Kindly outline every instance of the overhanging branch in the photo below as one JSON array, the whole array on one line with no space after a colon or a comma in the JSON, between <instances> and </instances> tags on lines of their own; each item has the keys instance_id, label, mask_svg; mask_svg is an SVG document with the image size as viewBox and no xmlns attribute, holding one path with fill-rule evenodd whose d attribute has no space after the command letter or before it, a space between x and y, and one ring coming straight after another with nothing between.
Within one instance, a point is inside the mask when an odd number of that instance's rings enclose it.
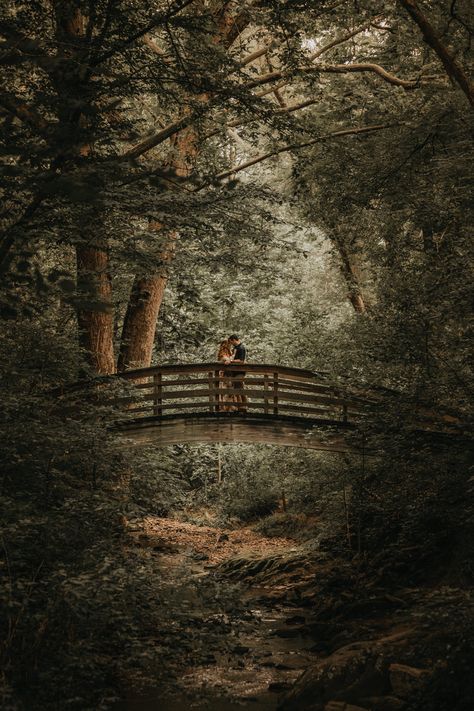
<instances>
[{"instance_id":1,"label":"overhanging branch","mask_svg":"<svg viewBox=\"0 0 474 711\"><path fill-rule=\"evenodd\" d=\"M434 28L414 0L399 0L400 5L406 10L412 19L418 26L426 42L437 54L445 68L448 74L460 87L465 94L471 106L474 108L474 86L467 75L447 48L440 39Z\"/></svg>"},{"instance_id":2,"label":"overhanging branch","mask_svg":"<svg viewBox=\"0 0 474 711\"><path fill-rule=\"evenodd\" d=\"M348 129L343 129L338 131L332 132L303 143L287 145L266 153L258 155L241 164L216 175L214 181L221 181L246 169L262 162L272 157L295 150L299 150L333 138L374 132L398 126L400 124L377 124L373 125Z\"/></svg>"}]
</instances>

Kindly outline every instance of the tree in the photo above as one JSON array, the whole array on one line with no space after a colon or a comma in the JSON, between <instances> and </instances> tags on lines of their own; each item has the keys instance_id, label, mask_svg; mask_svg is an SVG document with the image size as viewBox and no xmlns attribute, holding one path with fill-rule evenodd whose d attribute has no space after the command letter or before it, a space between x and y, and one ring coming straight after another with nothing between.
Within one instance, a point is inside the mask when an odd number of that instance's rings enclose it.
<instances>
[{"instance_id":1,"label":"tree","mask_svg":"<svg viewBox=\"0 0 474 711\"><path fill-rule=\"evenodd\" d=\"M72 1L55 4L52 25L44 2L28 13L22 6L2 22L5 60L13 87L4 104L7 123L13 122L18 139L25 143L25 160L13 153L14 164L23 166L10 175L5 189L18 194L14 219L8 221L3 239L4 268L8 265L14 246L16 253L36 251L39 236L51 240L50 213L70 220L68 241L78 249L78 315L82 342L93 368L105 373L112 371L113 296L109 289L110 273L111 228L118 240L117 223L127 211L136 232L140 224L158 221L153 214L163 192L173 188L175 207L184 191L215 192L214 179L225 180L233 173L283 151L297 152L320 138L320 125L294 117L320 100L312 96L321 92L326 113L339 97L339 76L375 76L374 81L407 91L425 91L433 78L403 78L376 62L387 60L386 39L395 8L391 6L382 18L369 4L356 12L348 2L336 16L328 5L318 9L309 4L281 9L278 3L265 6L251 1L237 8L227 3L177 3L149 12L147 3L98 2L91 13L87 3ZM167 239L148 240L148 260L156 263L158 274L140 273L132 290L120 360L122 365L147 364L163 284L162 257L168 253ZM225 151L236 139L265 142L270 130L279 138L280 146L238 166L229 167ZM350 297L357 311L365 309L351 255L339 240L342 269L348 281ZM159 116L163 127L130 146L134 135L148 129L145 111ZM171 234L177 208L160 216L164 234ZM326 63L326 56L343 52L351 42L351 61ZM150 328L141 331L130 324L145 310ZM90 224L81 204L92 201L99 212ZM37 77L33 96L26 94L26 77L32 69ZM212 169L203 184L198 171L207 171L211 158L226 169ZM404 71L419 71L418 60L415 54L404 62ZM304 139L281 146L281 140L296 135ZM308 53L318 36L330 39ZM163 149L167 140L175 141L171 156ZM133 346L128 327L143 344ZM31 12L37 29L31 37ZM357 124L349 128L348 134L364 128ZM343 130L331 132L334 137L346 135ZM31 145L36 145L34 161L31 157Z\"/></svg>"}]
</instances>

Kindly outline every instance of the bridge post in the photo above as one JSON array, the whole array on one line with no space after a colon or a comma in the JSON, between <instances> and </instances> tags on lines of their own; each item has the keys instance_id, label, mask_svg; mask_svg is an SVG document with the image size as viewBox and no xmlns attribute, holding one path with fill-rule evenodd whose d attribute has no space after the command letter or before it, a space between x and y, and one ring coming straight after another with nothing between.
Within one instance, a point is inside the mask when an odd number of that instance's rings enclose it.
<instances>
[{"instance_id":1,"label":"bridge post","mask_svg":"<svg viewBox=\"0 0 474 711\"><path fill-rule=\"evenodd\" d=\"M209 412L213 412L214 401L213 388L213 372L209 370L208 375L208 379L209 401Z\"/></svg>"},{"instance_id":2,"label":"bridge post","mask_svg":"<svg viewBox=\"0 0 474 711\"><path fill-rule=\"evenodd\" d=\"M214 386L215 390L214 401L214 411L219 413L220 407L220 400L224 401L224 396L219 394L221 390L220 375L220 371L216 370L214 373Z\"/></svg>"},{"instance_id":3,"label":"bridge post","mask_svg":"<svg viewBox=\"0 0 474 711\"><path fill-rule=\"evenodd\" d=\"M162 374L158 373L153 375L153 414L156 416L162 416Z\"/></svg>"},{"instance_id":4,"label":"bridge post","mask_svg":"<svg viewBox=\"0 0 474 711\"><path fill-rule=\"evenodd\" d=\"M264 414L269 414L269 376L265 372L264 377Z\"/></svg>"},{"instance_id":5,"label":"bridge post","mask_svg":"<svg viewBox=\"0 0 474 711\"><path fill-rule=\"evenodd\" d=\"M273 383L273 413L274 415L278 415L278 372L274 372Z\"/></svg>"}]
</instances>

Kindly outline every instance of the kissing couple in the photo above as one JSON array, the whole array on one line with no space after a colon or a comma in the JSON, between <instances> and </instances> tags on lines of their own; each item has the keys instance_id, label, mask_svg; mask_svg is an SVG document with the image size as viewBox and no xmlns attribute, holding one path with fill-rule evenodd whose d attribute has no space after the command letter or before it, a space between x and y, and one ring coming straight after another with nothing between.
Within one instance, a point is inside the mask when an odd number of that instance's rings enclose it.
<instances>
[{"instance_id":1,"label":"kissing couple","mask_svg":"<svg viewBox=\"0 0 474 711\"><path fill-rule=\"evenodd\" d=\"M231 373L219 372L219 387L224 389L228 392L224 395L219 396L219 411L235 411L246 412L247 408L247 399L243 392L238 392L244 390L244 383L245 371L237 371L232 369ZM234 363L245 363L247 354L246 348L237 334L233 334L220 343L217 355L217 360L227 365ZM236 405L222 404L223 402L230 403L236 403Z\"/></svg>"}]
</instances>

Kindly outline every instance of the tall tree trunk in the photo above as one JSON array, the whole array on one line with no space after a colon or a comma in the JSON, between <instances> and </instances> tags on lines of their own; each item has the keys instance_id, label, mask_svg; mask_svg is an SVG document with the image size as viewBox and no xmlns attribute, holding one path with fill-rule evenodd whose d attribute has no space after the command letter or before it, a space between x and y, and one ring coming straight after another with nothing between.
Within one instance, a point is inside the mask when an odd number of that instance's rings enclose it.
<instances>
[{"instance_id":1,"label":"tall tree trunk","mask_svg":"<svg viewBox=\"0 0 474 711\"><path fill-rule=\"evenodd\" d=\"M115 363L113 341L113 324L112 288L109 270L109 257L105 239L96 239L97 213L100 209L100 203L92 206L86 206L79 214L81 232L84 242L76 246L77 292L78 296L77 313L79 344L86 354L86 358L91 369L98 374L110 374L115 372ZM78 73L67 74L60 70L55 78L55 82L58 93L64 97L64 106L59 116L60 122L65 125L65 134L71 137L70 144L64 149L69 158L80 156L82 160L90 156L90 145L76 141L76 136L80 135L79 128L86 126L89 119L84 118L82 111L74 108L74 100L82 100L91 91L82 74L82 70L78 69ZM59 41L60 53L69 62L84 51L83 42L85 35L86 18L75 0L55 0L54 5L56 25L56 34ZM77 62L79 68L82 62Z\"/></svg>"},{"instance_id":2,"label":"tall tree trunk","mask_svg":"<svg viewBox=\"0 0 474 711\"><path fill-rule=\"evenodd\" d=\"M172 260L174 252L176 235L172 235L161 256L163 267L158 273L144 277L136 276L133 285L124 321L117 368L119 373L129 369L147 367L151 365L152 354L157 322L168 278L166 271L166 265ZM197 154L197 138L194 129L187 129L173 138L175 153L170 163L176 174L180 176L188 176L192 170L193 163ZM150 228L159 231L163 227L158 223L151 223Z\"/></svg>"},{"instance_id":3,"label":"tall tree trunk","mask_svg":"<svg viewBox=\"0 0 474 711\"><path fill-rule=\"evenodd\" d=\"M113 344L113 333L114 321L112 303L112 289L109 271L109 260L107 251L96 247L78 246L76 250L77 266L77 283L79 298L77 313L80 346L86 351L88 363L97 374L111 374L115 372L115 364Z\"/></svg>"},{"instance_id":4,"label":"tall tree trunk","mask_svg":"<svg viewBox=\"0 0 474 711\"><path fill-rule=\"evenodd\" d=\"M165 268L159 273L135 277L124 321L117 368L118 372L133 368L150 367L157 322L168 278L166 272L166 265L173 257L176 234L166 247L161 258ZM194 127L187 127L171 138L174 153L168 164L178 176L185 177L191 175L199 149L199 137ZM223 1L221 6L215 13L216 33L213 42L228 48L251 19L246 13L235 14L231 5ZM209 101L211 95L204 93L197 97L193 97L193 102L197 99L204 104ZM155 229L161 229L161 225L155 225Z\"/></svg>"}]
</instances>

